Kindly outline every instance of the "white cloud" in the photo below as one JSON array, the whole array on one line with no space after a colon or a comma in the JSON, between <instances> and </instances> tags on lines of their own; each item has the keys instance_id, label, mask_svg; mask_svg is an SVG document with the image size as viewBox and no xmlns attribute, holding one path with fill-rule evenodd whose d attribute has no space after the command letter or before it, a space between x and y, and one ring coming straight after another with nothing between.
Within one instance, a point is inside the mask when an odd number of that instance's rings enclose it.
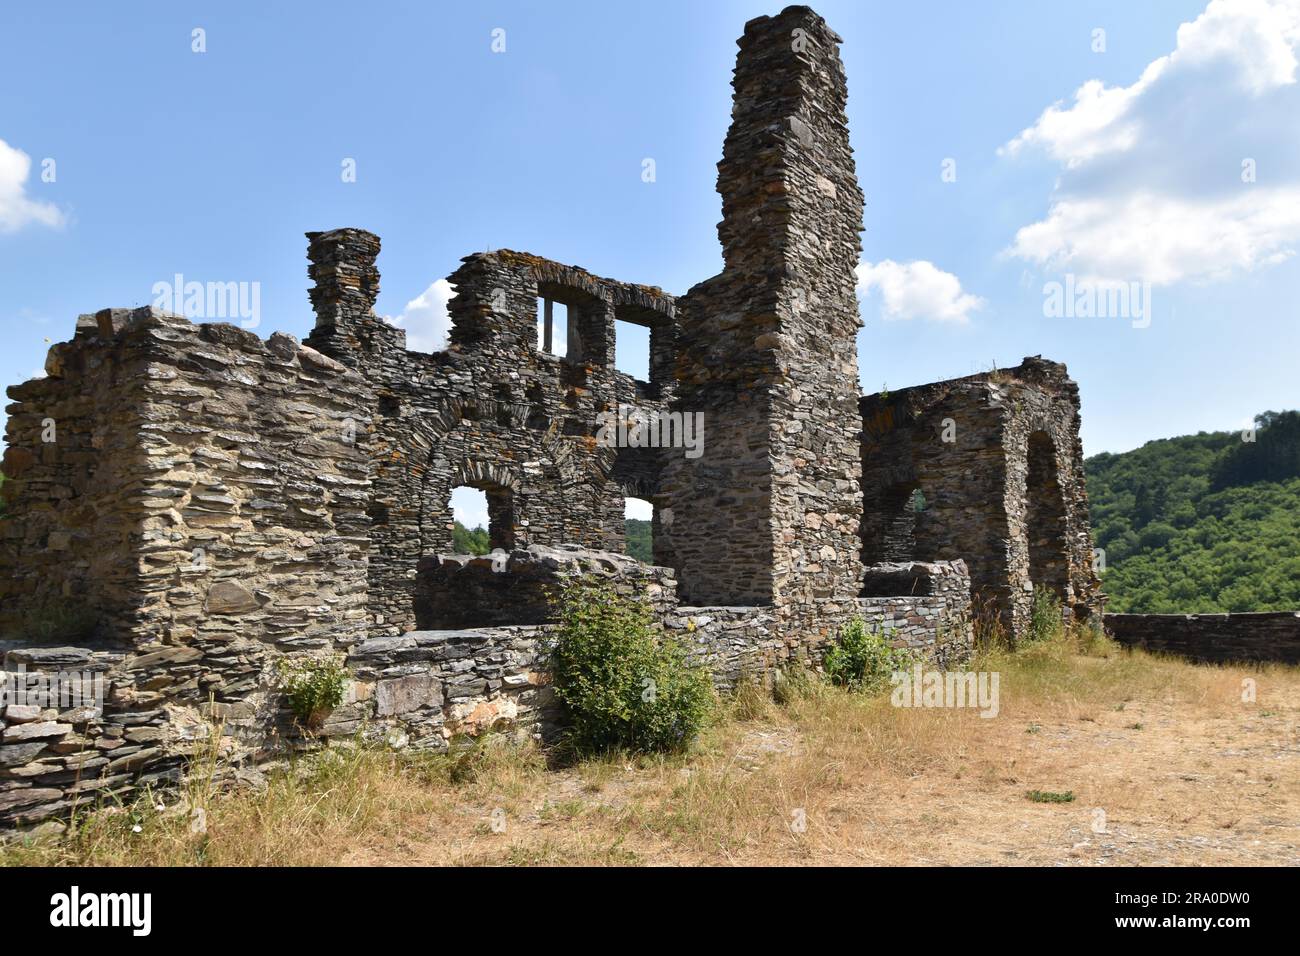
<instances>
[{"instance_id":1,"label":"white cloud","mask_svg":"<svg viewBox=\"0 0 1300 956\"><path fill-rule=\"evenodd\" d=\"M649 502L635 498L629 497L625 499L625 519L652 520L653 514L653 505Z\"/></svg>"},{"instance_id":2,"label":"white cloud","mask_svg":"<svg viewBox=\"0 0 1300 956\"><path fill-rule=\"evenodd\" d=\"M384 317L390 323L407 331L407 349L422 352L435 352L446 348L451 322L447 306L450 299L455 293L454 288L447 279L439 279L433 283L418 296L407 303L401 314L396 317Z\"/></svg>"},{"instance_id":3,"label":"white cloud","mask_svg":"<svg viewBox=\"0 0 1300 956\"><path fill-rule=\"evenodd\" d=\"M1092 79L1079 88L1072 104L1054 103L998 152L1008 157L1039 149L1064 167L1043 219L1020 228L1007 252L1048 269L1077 272L1090 279L1170 284L1186 280L1217 280L1291 257L1300 238L1300 85L1300 0L1213 0L1196 20L1178 27L1175 50L1149 64L1131 86L1114 88ZM1247 165L1254 171L1254 182L1242 175Z\"/></svg>"},{"instance_id":4,"label":"white cloud","mask_svg":"<svg viewBox=\"0 0 1300 956\"><path fill-rule=\"evenodd\" d=\"M12 233L31 223L55 227L61 226L65 220L63 213L51 203L30 199L26 192L26 183L31 169L31 158L25 153L0 139L0 233Z\"/></svg>"},{"instance_id":5,"label":"white cloud","mask_svg":"<svg viewBox=\"0 0 1300 956\"><path fill-rule=\"evenodd\" d=\"M1168 285L1189 277L1212 280L1223 279L1238 271L1273 264L1292 255L1292 246L1300 233L1300 188L1259 189L1236 197L1198 198L1139 193L1111 198L1062 199L1053 203L1046 219L1019 229L1013 249L1017 255L1061 271L1077 270L1092 280L1111 281L1142 279L1154 285Z\"/></svg>"},{"instance_id":6,"label":"white cloud","mask_svg":"<svg viewBox=\"0 0 1300 956\"><path fill-rule=\"evenodd\" d=\"M983 307L985 303L980 297L963 292L958 277L938 268L931 262L922 260L900 263L887 259L875 264L863 262L856 269L858 292L865 297L877 288L881 296L881 315L887 319L922 319L943 322L966 323L972 312Z\"/></svg>"}]
</instances>

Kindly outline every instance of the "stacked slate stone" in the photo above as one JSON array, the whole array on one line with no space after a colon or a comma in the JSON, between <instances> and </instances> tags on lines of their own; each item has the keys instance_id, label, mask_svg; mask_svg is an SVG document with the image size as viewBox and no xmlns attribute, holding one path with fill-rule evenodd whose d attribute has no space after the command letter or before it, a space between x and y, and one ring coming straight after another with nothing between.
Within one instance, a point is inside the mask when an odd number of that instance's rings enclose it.
<instances>
[{"instance_id":1,"label":"stacked slate stone","mask_svg":"<svg viewBox=\"0 0 1300 956\"><path fill-rule=\"evenodd\" d=\"M1094 566L1081 450L1078 389L1062 365L1032 356L1017 367L866 397L861 401L864 499L866 504L863 532L864 561L965 559L979 604L988 603L1012 637L1026 633L1035 586L1050 588L1074 617L1085 618L1102 610L1103 598Z\"/></svg>"},{"instance_id":2,"label":"stacked slate stone","mask_svg":"<svg viewBox=\"0 0 1300 956\"><path fill-rule=\"evenodd\" d=\"M1300 611L1206 614L1105 614L1105 628L1121 644L1163 654L1173 654L1195 661L1215 663L1236 662L1278 662L1291 665L1300 664Z\"/></svg>"},{"instance_id":3,"label":"stacked slate stone","mask_svg":"<svg viewBox=\"0 0 1300 956\"><path fill-rule=\"evenodd\" d=\"M563 582L580 579L607 584L614 592L631 599L644 599L657 614L676 606L676 581L672 569L647 565L621 554L567 546L558 549L533 544L529 548L489 555L437 555L422 559L417 570L416 601L417 628L422 630L514 624L541 624L555 621L554 598Z\"/></svg>"},{"instance_id":4,"label":"stacked slate stone","mask_svg":"<svg viewBox=\"0 0 1300 956\"><path fill-rule=\"evenodd\" d=\"M0 559L6 670L67 659L105 671L107 697L77 720L49 706L33 721L23 709L6 711L0 789L28 820L94 797L100 789L130 790L123 773L152 775L176 768L193 744L185 735L208 733L210 720L221 720L231 757L262 751L281 702L273 690L273 659L280 654L344 651L364 638L369 486L366 434L372 398L364 380L338 363L279 332L264 342L251 332L225 323L195 326L186 319L147 309L101 311L93 324L81 320L75 339L52 348L47 377L12 389L8 435L13 478ZM27 743L35 728L46 731L47 750L20 766L9 741ZM31 802L43 782L64 788L58 799ZM43 441L43 421L56 426L50 441Z\"/></svg>"},{"instance_id":5,"label":"stacked slate stone","mask_svg":"<svg viewBox=\"0 0 1300 956\"><path fill-rule=\"evenodd\" d=\"M308 293L317 319L309 344L352 368L360 365L358 351L401 351L405 346L405 332L381 320L373 314L373 306L379 293L380 274L375 263L381 246L379 237L362 229L343 228L324 232L309 232L309 274L314 283Z\"/></svg>"},{"instance_id":6,"label":"stacked slate stone","mask_svg":"<svg viewBox=\"0 0 1300 956\"><path fill-rule=\"evenodd\" d=\"M808 7L791 7L774 17L762 17L747 23L735 69L733 118L718 171L724 218L718 227L726 265L723 273L694 287L679 303L678 408L703 411L716 422L704 456L696 461L670 459L664 489L672 514L671 537L683 593L691 602L789 605L856 595L860 574L858 531L861 508L856 334L860 324L854 291L863 208L845 122L846 85L835 33Z\"/></svg>"},{"instance_id":7,"label":"stacked slate stone","mask_svg":"<svg viewBox=\"0 0 1300 956\"><path fill-rule=\"evenodd\" d=\"M493 546L509 550L540 543L622 550L624 537L625 496L656 497L661 450L607 447L596 443L600 414L630 403L646 411L663 410L671 387L663 383L638 383L614 368L614 319L624 314L652 327L652 343L671 348L675 301L657 288L620 283L532 255L505 250L468 256L450 278L457 291L449 305L452 324L450 347L433 355L406 351L378 327L400 334L373 314L373 302L354 290L377 291L377 277L358 284L351 277L372 275L378 239L357 229L313 233L309 251L318 319L308 343L363 373L376 392L372 441L371 556L368 581L370 620L374 633L399 634L413 626L417 567L424 556L452 551L451 491L460 485L481 489L487 497ZM570 353L563 358L538 349L538 296L569 305ZM348 264L350 254L364 259Z\"/></svg>"}]
</instances>

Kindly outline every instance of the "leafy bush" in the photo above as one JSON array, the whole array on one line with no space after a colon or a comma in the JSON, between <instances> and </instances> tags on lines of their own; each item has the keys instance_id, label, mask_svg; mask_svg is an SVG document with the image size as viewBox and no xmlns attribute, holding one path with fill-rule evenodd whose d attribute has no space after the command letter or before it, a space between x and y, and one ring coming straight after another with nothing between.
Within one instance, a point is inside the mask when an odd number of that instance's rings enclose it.
<instances>
[{"instance_id":1,"label":"leafy bush","mask_svg":"<svg viewBox=\"0 0 1300 956\"><path fill-rule=\"evenodd\" d=\"M1042 803L1063 803L1074 802L1075 796L1072 791L1065 791L1061 792L1053 791L1031 790L1026 792L1025 797L1033 802Z\"/></svg>"},{"instance_id":2,"label":"leafy bush","mask_svg":"<svg viewBox=\"0 0 1300 956\"><path fill-rule=\"evenodd\" d=\"M712 712L714 698L711 680L703 669L688 665L684 650L669 638L656 636L651 629L651 611L646 601L628 599L608 587L585 580L566 583L555 597L560 622L550 650L550 668L557 697L565 710L571 742L580 750L600 752L619 747L637 751L668 751L684 749L696 736Z\"/></svg>"},{"instance_id":3,"label":"leafy bush","mask_svg":"<svg viewBox=\"0 0 1300 956\"><path fill-rule=\"evenodd\" d=\"M296 717L305 724L316 725L328 711L340 704L349 674L340 656L312 657L282 657L277 663L281 683Z\"/></svg>"},{"instance_id":4,"label":"leafy bush","mask_svg":"<svg viewBox=\"0 0 1300 956\"><path fill-rule=\"evenodd\" d=\"M1032 643L1050 639L1060 634L1063 630L1062 606L1059 597L1048 588L1040 586L1034 589L1029 632L1026 640Z\"/></svg>"},{"instance_id":5,"label":"leafy bush","mask_svg":"<svg viewBox=\"0 0 1300 956\"><path fill-rule=\"evenodd\" d=\"M854 618L842 627L836 641L826 652L823 659L823 665L832 683L857 691L870 692L884 685L894 672L910 668L917 658L909 649L893 649L886 634L878 630L868 629L861 618Z\"/></svg>"}]
</instances>

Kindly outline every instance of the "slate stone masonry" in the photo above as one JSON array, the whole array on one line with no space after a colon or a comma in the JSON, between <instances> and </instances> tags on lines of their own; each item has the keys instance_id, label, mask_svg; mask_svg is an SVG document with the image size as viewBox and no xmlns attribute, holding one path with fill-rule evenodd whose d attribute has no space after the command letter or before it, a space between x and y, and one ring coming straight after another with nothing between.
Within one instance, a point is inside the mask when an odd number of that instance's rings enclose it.
<instances>
[{"instance_id":1,"label":"slate stone masonry","mask_svg":"<svg viewBox=\"0 0 1300 956\"><path fill-rule=\"evenodd\" d=\"M1080 442L1078 389L1062 365L1032 356L1017 367L865 397L861 400L864 513L862 544L867 563L916 559L965 559L980 609L999 619L1010 636L1021 635L1028 626L1034 586L1047 587L1059 597L1068 612L1081 619L1102 611L1104 599L1094 565Z\"/></svg>"},{"instance_id":2,"label":"slate stone masonry","mask_svg":"<svg viewBox=\"0 0 1300 956\"><path fill-rule=\"evenodd\" d=\"M1105 614L1105 627L1119 643L1157 653L1173 654L1196 661L1216 663L1234 662L1243 663L1277 662L1294 665L1300 664L1300 612L1248 612L1242 613L1192 614Z\"/></svg>"}]
</instances>

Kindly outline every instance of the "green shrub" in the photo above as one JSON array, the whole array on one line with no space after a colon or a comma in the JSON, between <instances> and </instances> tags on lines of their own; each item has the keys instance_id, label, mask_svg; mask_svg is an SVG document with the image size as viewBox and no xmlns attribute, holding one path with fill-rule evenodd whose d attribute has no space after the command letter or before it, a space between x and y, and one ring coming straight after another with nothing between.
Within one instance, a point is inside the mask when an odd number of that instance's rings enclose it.
<instances>
[{"instance_id":1,"label":"green shrub","mask_svg":"<svg viewBox=\"0 0 1300 956\"><path fill-rule=\"evenodd\" d=\"M1025 793L1026 798L1033 802L1042 803L1063 803L1074 802L1075 796L1072 791L1057 792L1051 791L1032 790Z\"/></svg>"},{"instance_id":2,"label":"green shrub","mask_svg":"<svg viewBox=\"0 0 1300 956\"><path fill-rule=\"evenodd\" d=\"M707 721L714 704L713 686L706 670L688 665L683 648L666 637L656 637L651 628L651 611L646 601L628 599L607 586L576 580L563 586L555 597L559 624L549 651L551 672L556 694L566 714L570 741L581 751L598 752L619 748L645 752L679 750L689 745Z\"/></svg>"},{"instance_id":3,"label":"green shrub","mask_svg":"<svg viewBox=\"0 0 1300 956\"><path fill-rule=\"evenodd\" d=\"M346 682L350 676L341 657L332 655L328 657L282 657L277 662L280 681L295 715L302 723L317 725L327 712L341 703Z\"/></svg>"},{"instance_id":4,"label":"green shrub","mask_svg":"<svg viewBox=\"0 0 1300 956\"><path fill-rule=\"evenodd\" d=\"M1054 638L1060 635L1064 628L1060 598L1048 588L1040 586L1034 589L1029 632L1026 637L1027 641L1033 643Z\"/></svg>"},{"instance_id":5,"label":"green shrub","mask_svg":"<svg viewBox=\"0 0 1300 956\"><path fill-rule=\"evenodd\" d=\"M842 627L836 641L826 652L823 659L823 666L832 683L855 691L870 692L883 686L894 672L908 669L915 663L916 657L910 650L893 648L886 633L876 629L868 629L861 618L854 618Z\"/></svg>"}]
</instances>

